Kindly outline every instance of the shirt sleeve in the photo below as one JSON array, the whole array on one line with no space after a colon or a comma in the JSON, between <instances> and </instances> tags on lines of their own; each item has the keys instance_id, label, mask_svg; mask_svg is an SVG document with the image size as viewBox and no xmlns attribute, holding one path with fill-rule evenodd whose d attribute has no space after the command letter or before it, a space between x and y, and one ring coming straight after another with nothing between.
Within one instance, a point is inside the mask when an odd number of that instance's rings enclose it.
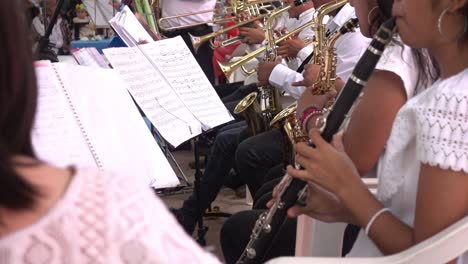
<instances>
[{"instance_id":1,"label":"shirt sleeve","mask_svg":"<svg viewBox=\"0 0 468 264\"><path fill-rule=\"evenodd\" d=\"M416 89L417 77L417 70L418 66L416 65L412 56L411 48L405 45L401 46L396 44L391 43L385 50L382 55L376 67L376 70L382 70L392 72L399 76L403 83L405 87L407 98L411 98L413 96Z\"/></svg>"},{"instance_id":2,"label":"shirt sleeve","mask_svg":"<svg viewBox=\"0 0 468 264\"><path fill-rule=\"evenodd\" d=\"M448 85L439 92L432 95L426 104L417 109L418 130L417 137L417 156L420 162L433 166L437 166L443 169L448 169L468 173L468 92L466 92L467 84L465 81L464 85L465 91L454 88L457 84Z\"/></svg>"},{"instance_id":3,"label":"shirt sleeve","mask_svg":"<svg viewBox=\"0 0 468 264\"><path fill-rule=\"evenodd\" d=\"M297 56L299 60L303 63L307 57L311 54L312 54L313 50L313 49L312 45L307 45L299 51Z\"/></svg>"},{"instance_id":4,"label":"shirt sleeve","mask_svg":"<svg viewBox=\"0 0 468 264\"><path fill-rule=\"evenodd\" d=\"M366 49L369 43L370 43L370 39L365 38L358 30L357 32L353 32L347 33L339 38L335 44L337 56L336 75L345 82L347 81L359 59Z\"/></svg>"},{"instance_id":5,"label":"shirt sleeve","mask_svg":"<svg viewBox=\"0 0 468 264\"><path fill-rule=\"evenodd\" d=\"M295 71L290 69L284 65L278 63L275 67L270 75L269 80L270 84L274 86L279 89L289 93L293 98L297 99L301 96L305 89L305 87L301 86L292 86L292 82L303 81L303 76Z\"/></svg>"}]
</instances>

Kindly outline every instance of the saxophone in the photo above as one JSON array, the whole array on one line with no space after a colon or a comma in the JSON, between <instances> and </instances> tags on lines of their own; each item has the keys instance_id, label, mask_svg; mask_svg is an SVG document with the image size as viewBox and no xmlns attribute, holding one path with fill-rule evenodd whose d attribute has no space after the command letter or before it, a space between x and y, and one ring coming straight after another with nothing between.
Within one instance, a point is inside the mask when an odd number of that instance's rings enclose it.
<instances>
[{"instance_id":1,"label":"saxophone","mask_svg":"<svg viewBox=\"0 0 468 264\"><path fill-rule=\"evenodd\" d=\"M243 115L247 122L251 134L255 135L266 131L270 128L269 124L273 117L282 110L282 107L280 99L280 91L276 88L270 85L258 87L258 91L251 93L242 99L236 106L233 113ZM263 61L274 61L277 57L276 43L274 33L274 23L279 15L288 10L294 6L298 6L308 1L306 0L295 0L293 3L277 10L271 13L265 23L265 32L267 43L265 49L265 53Z\"/></svg>"},{"instance_id":2,"label":"saxophone","mask_svg":"<svg viewBox=\"0 0 468 264\"><path fill-rule=\"evenodd\" d=\"M337 54L334 46L339 37L354 30L358 25L357 19L352 19L348 21L337 31L328 38L325 34L326 30L322 22L325 15L346 4L347 0L339 0L323 5L317 9L315 18L314 29L315 33L313 42L314 48L314 56L310 63L320 65L319 77L319 81L314 84L313 94L317 95L324 94L335 89ZM294 153L292 146L297 142L307 141L307 135L304 134L296 116L296 111L297 105L294 103L274 117L269 126L280 128L282 127L291 145L286 152L286 164L294 164Z\"/></svg>"},{"instance_id":3,"label":"saxophone","mask_svg":"<svg viewBox=\"0 0 468 264\"><path fill-rule=\"evenodd\" d=\"M326 141L330 142L334 134L338 131L348 112L361 92L363 87L372 73L386 46L391 40L393 36L396 24L394 17L382 24L366 51L359 60L355 67L351 76L346 83L337 99L324 119L320 129L321 135ZM286 217L287 210L293 206L300 199L301 191L306 186L306 182L289 177L285 177L286 187L282 189L270 210L262 214L257 221L251 235L251 239L237 263L242 264L260 263L265 253L279 231Z\"/></svg>"}]
</instances>

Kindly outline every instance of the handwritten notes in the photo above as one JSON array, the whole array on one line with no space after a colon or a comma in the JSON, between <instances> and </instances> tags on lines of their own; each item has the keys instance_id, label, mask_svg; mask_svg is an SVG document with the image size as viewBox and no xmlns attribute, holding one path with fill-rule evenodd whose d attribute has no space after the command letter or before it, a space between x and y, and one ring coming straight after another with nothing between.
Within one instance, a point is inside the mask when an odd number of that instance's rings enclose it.
<instances>
[{"instance_id":1,"label":"handwritten notes","mask_svg":"<svg viewBox=\"0 0 468 264\"><path fill-rule=\"evenodd\" d=\"M169 83L184 104L188 109L201 123L204 129L209 129L232 120L231 116L218 96L190 51L181 37L173 38L155 42L140 46L146 55L147 54L149 58L157 67Z\"/></svg>"},{"instance_id":2,"label":"handwritten notes","mask_svg":"<svg viewBox=\"0 0 468 264\"><path fill-rule=\"evenodd\" d=\"M104 53L115 69L126 83L130 93L148 118L166 140L173 145L176 146L189 139L201 133L201 125L184 105L180 100L169 84L164 78L144 56L138 49L124 48L115 48L111 49L105 49Z\"/></svg>"}]
</instances>

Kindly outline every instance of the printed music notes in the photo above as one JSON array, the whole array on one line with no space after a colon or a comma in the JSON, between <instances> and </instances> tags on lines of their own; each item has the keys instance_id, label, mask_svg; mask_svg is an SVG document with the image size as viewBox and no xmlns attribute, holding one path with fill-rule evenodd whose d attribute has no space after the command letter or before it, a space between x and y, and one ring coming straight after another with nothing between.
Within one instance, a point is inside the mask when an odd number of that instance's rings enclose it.
<instances>
[{"instance_id":1,"label":"printed music notes","mask_svg":"<svg viewBox=\"0 0 468 264\"><path fill-rule=\"evenodd\" d=\"M83 48L75 49L71 50L71 53L79 65L86 66L104 68L108 69L109 67L104 58L98 51L95 47L90 47L88 48Z\"/></svg>"},{"instance_id":2,"label":"printed music notes","mask_svg":"<svg viewBox=\"0 0 468 264\"><path fill-rule=\"evenodd\" d=\"M109 22L117 33L125 43L129 47L133 47L140 43L149 43L154 41L152 37L148 33L135 16L128 6L126 6L122 11L117 13Z\"/></svg>"},{"instance_id":3,"label":"printed music notes","mask_svg":"<svg viewBox=\"0 0 468 264\"><path fill-rule=\"evenodd\" d=\"M56 165L63 166L74 164L80 166L97 166L106 170L111 170L138 179L146 186L150 185L156 188L172 187L178 185L178 180L174 172L151 134L127 91L125 83L114 70L79 66L59 63L53 64L41 61L36 64L36 69L39 87L39 103L38 112L33 132L33 143L39 158Z\"/></svg>"},{"instance_id":4,"label":"printed music notes","mask_svg":"<svg viewBox=\"0 0 468 264\"><path fill-rule=\"evenodd\" d=\"M185 141L201 133L201 125L187 109L163 77L142 54L139 50L128 48L115 48L104 50L105 55L122 78L126 83L130 92L135 100L147 117L167 141L174 146L178 146Z\"/></svg>"},{"instance_id":5,"label":"printed music notes","mask_svg":"<svg viewBox=\"0 0 468 264\"><path fill-rule=\"evenodd\" d=\"M230 121L232 117L221 101L188 48L180 37L150 43L131 48L113 48L104 50L104 54L112 65L127 83L131 94L153 124L167 141L175 146L201 133L202 128L206 130Z\"/></svg>"},{"instance_id":6,"label":"printed music notes","mask_svg":"<svg viewBox=\"0 0 468 264\"><path fill-rule=\"evenodd\" d=\"M200 122L204 129L210 129L233 119L218 96L197 62L181 37L178 37L164 40L140 46L168 81L181 100Z\"/></svg>"}]
</instances>

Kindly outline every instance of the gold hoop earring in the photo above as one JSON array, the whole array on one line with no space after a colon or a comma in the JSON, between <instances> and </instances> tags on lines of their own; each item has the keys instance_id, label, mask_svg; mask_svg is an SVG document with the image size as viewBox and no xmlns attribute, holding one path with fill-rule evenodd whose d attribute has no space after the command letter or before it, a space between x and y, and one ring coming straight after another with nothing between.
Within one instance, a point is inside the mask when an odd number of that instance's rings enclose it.
<instances>
[{"instance_id":1,"label":"gold hoop earring","mask_svg":"<svg viewBox=\"0 0 468 264\"><path fill-rule=\"evenodd\" d=\"M443 20L449 9L450 8L447 8L443 10L438 19L438 31L440 35L444 38L449 41L451 41L451 40L443 31L442 26ZM456 36L454 40L458 40L462 37L464 36L467 31L468 27L468 20L466 16L464 16L464 27L461 33Z\"/></svg>"},{"instance_id":2,"label":"gold hoop earring","mask_svg":"<svg viewBox=\"0 0 468 264\"><path fill-rule=\"evenodd\" d=\"M380 7L376 6L372 8L369 12L367 17L367 21L370 27L371 23L371 14L379 8Z\"/></svg>"}]
</instances>

